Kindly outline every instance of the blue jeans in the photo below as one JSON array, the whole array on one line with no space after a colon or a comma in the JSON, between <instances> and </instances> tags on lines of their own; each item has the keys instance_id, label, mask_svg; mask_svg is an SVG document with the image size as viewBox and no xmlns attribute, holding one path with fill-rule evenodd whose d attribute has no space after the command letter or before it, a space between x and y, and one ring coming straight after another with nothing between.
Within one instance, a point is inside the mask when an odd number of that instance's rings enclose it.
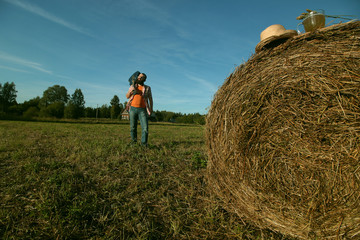
<instances>
[{"instance_id":1,"label":"blue jeans","mask_svg":"<svg viewBox=\"0 0 360 240\"><path fill-rule=\"evenodd\" d=\"M140 108L132 107L131 105L130 112L130 132L132 141L135 142L137 141L137 126L138 120L140 120L141 130L142 128L141 140L141 144L146 145L147 145L148 137L148 118L147 113L145 108Z\"/></svg>"}]
</instances>

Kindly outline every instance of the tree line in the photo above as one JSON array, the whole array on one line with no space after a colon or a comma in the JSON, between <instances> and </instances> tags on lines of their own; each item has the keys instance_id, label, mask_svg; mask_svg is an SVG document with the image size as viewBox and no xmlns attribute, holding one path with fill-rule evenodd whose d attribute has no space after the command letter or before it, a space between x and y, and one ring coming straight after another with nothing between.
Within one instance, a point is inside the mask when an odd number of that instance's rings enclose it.
<instances>
[{"instance_id":1,"label":"tree line","mask_svg":"<svg viewBox=\"0 0 360 240\"><path fill-rule=\"evenodd\" d=\"M69 119L90 118L109 118L122 120L122 114L124 111L127 102L121 103L119 98L116 94L110 101L109 104L105 104L99 107L94 108L85 106L84 96L81 89L76 89L73 94L70 95L64 86L56 85L50 87L44 91L42 97L38 96L22 103L18 104L16 100L17 96L16 86L14 82L7 82L3 84L0 83L0 119L13 118L33 119L40 118L65 118ZM198 113L192 114L188 114L176 113L168 111L155 111L153 115L150 117L150 121L197 124L205 124L205 116Z\"/></svg>"}]
</instances>

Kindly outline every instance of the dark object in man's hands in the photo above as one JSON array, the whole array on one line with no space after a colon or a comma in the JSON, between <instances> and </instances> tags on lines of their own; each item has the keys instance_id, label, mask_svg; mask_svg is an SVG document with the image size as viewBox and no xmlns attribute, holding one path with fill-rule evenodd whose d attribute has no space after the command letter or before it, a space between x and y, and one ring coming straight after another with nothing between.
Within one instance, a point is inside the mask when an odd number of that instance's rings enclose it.
<instances>
[{"instance_id":1,"label":"dark object in man's hands","mask_svg":"<svg viewBox=\"0 0 360 240\"><path fill-rule=\"evenodd\" d=\"M139 94L139 91L136 89L134 89L131 94L134 95Z\"/></svg>"},{"instance_id":2,"label":"dark object in man's hands","mask_svg":"<svg viewBox=\"0 0 360 240\"><path fill-rule=\"evenodd\" d=\"M135 89L135 84L137 83L138 75L139 77L140 73L141 72L137 71L129 78L128 82L129 80L129 85L132 85Z\"/></svg>"}]
</instances>

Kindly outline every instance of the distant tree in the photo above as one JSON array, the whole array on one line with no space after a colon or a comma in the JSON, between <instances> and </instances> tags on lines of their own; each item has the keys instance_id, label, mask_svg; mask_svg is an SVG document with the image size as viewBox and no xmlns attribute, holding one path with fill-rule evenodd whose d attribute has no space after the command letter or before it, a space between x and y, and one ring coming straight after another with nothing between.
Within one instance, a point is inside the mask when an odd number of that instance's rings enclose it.
<instances>
[{"instance_id":1,"label":"distant tree","mask_svg":"<svg viewBox=\"0 0 360 240\"><path fill-rule=\"evenodd\" d=\"M6 113L11 115L14 116L21 116L22 114L22 108L19 104L16 104L9 106L7 109Z\"/></svg>"},{"instance_id":2,"label":"distant tree","mask_svg":"<svg viewBox=\"0 0 360 240\"><path fill-rule=\"evenodd\" d=\"M70 119L77 119L78 117L77 108L70 100L66 106L65 105L64 112L64 117Z\"/></svg>"},{"instance_id":3,"label":"distant tree","mask_svg":"<svg viewBox=\"0 0 360 240\"><path fill-rule=\"evenodd\" d=\"M111 107L106 104L104 104L104 106L103 104L99 110L99 114L98 117L101 118L110 118L111 115L110 112Z\"/></svg>"},{"instance_id":4,"label":"distant tree","mask_svg":"<svg viewBox=\"0 0 360 240\"><path fill-rule=\"evenodd\" d=\"M42 117L51 117L62 118L64 115L65 104L67 103L69 99L69 94L68 96L67 90L64 86L54 85L43 92L43 97L41 98L40 105L40 111L39 115Z\"/></svg>"},{"instance_id":5,"label":"distant tree","mask_svg":"<svg viewBox=\"0 0 360 240\"><path fill-rule=\"evenodd\" d=\"M64 113L65 118L72 118L76 119L84 116L85 103L84 96L81 90L82 89L76 89L74 93L72 95L70 99L70 100L65 108Z\"/></svg>"},{"instance_id":6,"label":"distant tree","mask_svg":"<svg viewBox=\"0 0 360 240\"><path fill-rule=\"evenodd\" d=\"M76 89L74 93L72 94L71 101L74 105L78 107L83 108L85 107L85 103L84 96L81 90L82 89Z\"/></svg>"},{"instance_id":7,"label":"distant tree","mask_svg":"<svg viewBox=\"0 0 360 240\"><path fill-rule=\"evenodd\" d=\"M175 122L176 119L180 114L172 112L165 111L161 111L161 113L163 117L163 121L168 122Z\"/></svg>"},{"instance_id":8,"label":"distant tree","mask_svg":"<svg viewBox=\"0 0 360 240\"><path fill-rule=\"evenodd\" d=\"M193 123L192 119L193 120L191 115L184 114L184 115L177 117L176 120L177 123Z\"/></svg>"},{"instance_id":9,"label":"distant tree","mask_svg":"<svg viewBox=\"0 0 360 240\"><path fill-rule=\"evenodd\" d=\"M0 101L1 109L3 112L7 112L8 108L13 105L16 105L17 103L16 101L17 93L14 82L11 83L7 82L3 85L2 87L0 83Z\"/></svg>"},{"instance_id":10,"label":"distant tree","mask_svg":"<svg viewBox=\"0 0 360 240\"><path fill-rule=\"evenodd\" d=\"M28 108L27 108L25 112L23 112L23 117L25 117L27 119L31 119L31 118L39 116L39 109L36 107L32 106Z\"/></svg>"},{"instance_id":11,"label":"distant tree","mask_svg":"<svg viewBox=\"0 0 360 240\"><path fill-rule=\"evenodd\" d=\"M155 110L155 114L157 121L163 121L164 118L162 113L161 112L157 110L156 112Z\"/></svg>"},{"instance_id":12,"label":"distant tree","mask_svg":"<svg viewBox=\"0 0 360 240\"><path fill-rule=\"evenodd\" d=\"M89 107L86 107L84 111L84 116L87 118L95 118L96 116L96 112L97 110L93 108Z\"/></svg>"},{"instance_id":13,"label":"distant tree","mask_svg":"<svg viewBox=\"0 0 360 240\"><path fill-rule=\"evenodd\" d=\"M40 117L51 117L62 118L64 115L65 104L62 102L56 102L51 104L46 107L42 107L39 114Z\"/></svg>"},{"instance_id":14,"label":"distant tree","mask_svg":"<svg viewBox=\"0 0 360 240\"><path fill-rule=\"evenodd\" d=\"M63 86L55 85L51 87L50 87L46 90L43 92L43 96L41 100L42 105L46 107L51 104L55 103L56 102L60 102L65 104L67 103L69 99L69 94L68 96L67 89Z\"/></svg>"},{"instance_id":15,"label":"distant tree","mask_svg":"<svg viewBox=\"0 0 360 240\"><path fill-rule=\"evenodd\" d=\"M38 95L37 97L31 99L27 101L24 101L24 103L22 105L24 111L25 111L29 108L31 107L35 107L39 109L40 109L40 103L41 99Z\"/></svg>"},{"instance_id":16,"label":"distant tree","mask_svg":"<svg viewBox=\"0 0 360 240\"><path fill-rule=\"evenodd\" d=\"M119 97L117 95L113 95L115 96L111 99L110 105L112 106L115 105L119 105L120 101Z\"/></svg>"},{"instance_id":17,"label":"distant tree","mask_svg":"<svg viewBox=\"0 0 360 240\"><path fill-rule=\"evenodd\" d=\"M205 125L206 121L205 119L205 115L200 115L199 113L195 113L197 114L194 114L193 122L197 124L204 125Z\"/></svg>"},{"instance_id":18,"label":"distant tree","mask_svg":"<svg viewBox=\"0 0 360 240\"><path fill-rule=\"evenodd\" d=\"M114 119L118 118L119 115L121 110L120 105L120 100L118 96L117 95L113 95L115 96L111 99L110 105L111 103L111 109L110 114L112 119Z\"/></svg>"},{"instance_id":19,"label":"distant tree","mask_svg":"<svg viewBox=\"0 0 360 240\"><path fill-rule=\"evenodd\" d=\"M24 101L24 103L20 104L21 108L21 111L23 115L24 115L26 111L30 108L32 108L31 112L35 112L34 111L36 107L38 113L40 109L40 102L41 98L40 97L36 97L34 98L33 98L27 101Z\"/></svg>"},{"instance_id":20,"label":"distant tree","mask_svg":"<svg viewBox=\"0 0 360 240\"><path fill-rule=\"evenodd\" d=\"M198 113L194 113L196 114L178 114L178 116L176 118L176 122L179 123L197 124L204 125L205 123L205 116Z\"/></svg>"}]
</instances>

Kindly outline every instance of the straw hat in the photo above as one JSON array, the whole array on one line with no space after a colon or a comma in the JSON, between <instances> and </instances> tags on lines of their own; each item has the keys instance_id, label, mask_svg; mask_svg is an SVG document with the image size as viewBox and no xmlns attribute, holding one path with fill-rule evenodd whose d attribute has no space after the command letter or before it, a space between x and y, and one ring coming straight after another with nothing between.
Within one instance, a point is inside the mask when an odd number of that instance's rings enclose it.
<instances>
[{"instance_id":1,"label":"straw hat","mask_svg":"<svg viewBox=\"0 0 360 240\"><path fill-rule=\"evenodd\" d=\"M275 24L268 27L263 31L261 32L260 37L260 41L257 45L255 49L256 53L262 50L265 46L277 40L285 40L297 35L297 31L293 30L286 30L285 27L279 24Z\"/></svg>"}]
</instances>

